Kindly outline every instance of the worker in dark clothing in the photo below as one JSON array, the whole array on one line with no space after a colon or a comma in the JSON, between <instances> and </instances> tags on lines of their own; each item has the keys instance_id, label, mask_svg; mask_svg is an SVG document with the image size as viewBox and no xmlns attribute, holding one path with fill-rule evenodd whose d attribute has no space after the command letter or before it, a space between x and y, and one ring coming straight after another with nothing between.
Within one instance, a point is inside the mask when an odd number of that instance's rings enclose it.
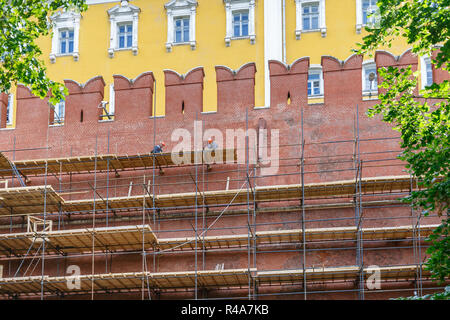
<instances>
[{"instance_id":1,"label":"worker in dark clothing","mask_svg":"<svg viewBox=\"0 0 450 320\"><path fill-rule=\"evenodd\" d=\"M165 144L162 140L158 145L154 146L154 148L152 152L154 154L162 153L163 151L163 147L165 147Z\"/></svg>"}]
</instances>

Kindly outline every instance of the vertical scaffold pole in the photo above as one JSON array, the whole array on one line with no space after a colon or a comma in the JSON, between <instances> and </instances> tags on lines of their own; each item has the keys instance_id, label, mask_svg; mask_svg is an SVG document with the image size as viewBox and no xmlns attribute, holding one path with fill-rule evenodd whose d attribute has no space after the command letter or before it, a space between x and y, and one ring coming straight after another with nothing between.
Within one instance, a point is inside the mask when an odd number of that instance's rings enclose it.
<instances>
[{"instance_id":1,"label":"vertical scaffold pole","mask_svg":"<svg viewBox=\"0 0 450 320\"><path fill-rule=\"evenodd\" d=\"M46 146L47 144L46 155L45 171L44 182L44 206L43 210L44 220L43 218L44 227L44 229L46 225L47 213L46 215L47 205L47 197L48 169L49 147L49 128L50 124L49 121L50 117L48 117L48 121L46 137ZM41 300L44 300L44 285L45 263L45 251L46 239L43 235L42 240L42 254L41 277ZM49 108L49 112L53 111L51 110L53 109Z\"/></svg>"},{"instance_id":2,"label":"vertical scaffold pole","mask_svg":"<svg viewBox=\"0 0 450 320\"><path fill-rule=\"evenodd\" d=\"M248 150L249 143L248 120L248 109L246 109L246 132L245 141L246 163L246 167L247 201L247 222L248 242L247 246L248 250L247 254L248 256L248 298L250 301L252 297L251 292L252 287L250 270L251 262L251 239L254 237L251 237L250 216L250 196L249 173L249 148Z\"/></svg>"},{"instance_id":3,"label":"vertical scaffold pole","mask_svg":"<svg viewBox=\"0 0 450 320\"><path fill-rule=\"evenodd\" d=\"M94 300L94 291L95 263L95 229L96 207L96 203L97 181L97 173L98 141L98 133L96 136L95 152L94 173L94 182L93 203L93 213L92 234L92 267L91 265L92 270L91 291L91 300Z\"/></svg>"},{"instance_id":4,"label":"vertical scaffold pole","mask_svg":"<svg viewBox=\"0 0 450 320\"><path fill-rule=\"evenodd\" d=\"M197 152L200 150L197 150L197 146L194 146L194 151L195 173L195 226L195 279L195 300L199 299L198 298L198 202L197 204L198 198L198 169ZM198 112L196 112L196 120L195 122L196 124L198 119ZM195 124L194 125L194 136L195 136L196 130L195 129ZM203 143L202 137L200 137L200 141ZM195 137L194 138L194 142L195 141Z\"/></svg>"},{"instance_id":5,"label":"vertical scaffold pole","mask_svg":"<svg viewBox=\"0 0 450 320\"><path fill-rule=\"evenodd\" d=\"M305 186L304 157L305 144L304 133L304 113L303 106L301 106L301 178L302 194L301 199L302 221L302 233L303 257L302 261L303 277L303 290L304 300L307 300L307 287L306 266L306 241L305 210L305 191L304 184Z\"/></svg>"},{"instance_id":6,"label":"vertical scaffold pole","mask_svg":"<svg viewBox=\"0 0 450 320\"><path fill-rule=\"evenodd\" d=\"M360 150L359 125L359 106L357 103L356 108L356 137L355 141L356 149L355 148L356 156L356 166L355 201L355 221L357 229L357 245L356 262L359 267L359 273L358 281L359 287L358 294L360 300L364 300L364 275L363 266L362 243L362 232L361 228L362 210L361 200L362 194L361 190L362 170L362 164Z\"/></svg>"}]
</instances>

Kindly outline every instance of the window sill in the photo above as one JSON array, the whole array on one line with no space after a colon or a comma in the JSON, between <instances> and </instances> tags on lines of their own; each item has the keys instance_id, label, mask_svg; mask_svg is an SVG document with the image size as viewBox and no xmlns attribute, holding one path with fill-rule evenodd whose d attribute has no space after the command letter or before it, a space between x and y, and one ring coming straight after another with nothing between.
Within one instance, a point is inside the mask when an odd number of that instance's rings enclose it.
<instances>
[{"instance_id":1,"label":"window sill","mask_svg":"<svg viewBox=\"0 0 450 320\"><path fill-rule=\"evenodd\" d=\"M316 96L308 96L308 102L309 106L311 104L324 104L324 97L323 95L320 95Z\"/></svg>"},{"instance_id":2,"label":"window sill","mask_svg":"<svg viewBox=\"0 0 450 320\"><path fill-rule=\"evenodd\" d=\"M54 55L57 57L72 56L74 55L74 52L70 52L72 53L61 53Z\"/></svg>"},{"instance_id":3,"label":"window sill","mask_svg":"<svg viewBox=\"0 0 450 320\"><path fill-rule=\"evenodd\" d=\"M99 123L112 122L114 122L114 118L112 115L113 119L106 119L98 120Z\"/></svg>"},{"instance_id":4,"label":"window sill","mask_svg":"<svg viewBox=\"0 0 450 320\"><path fill-rule=\"evenodd\" d=\"M167 52L171 52L173 46L181 46L190 45L192 51L196 49L196 41L194 40L195 41L183 42L167 42L166 44L166 48Z\"/></svg>"},{"instance_id":5,"label":"window sill","mask_svg":"<svg viewBox=\"0 0 450 320\"><path fill-rule=\"evenodd\" d=\"M227 47L231 46L231 41L236 40L244 40L249 39L251 44L254 44L255 42L255 35L249 35L247 36L243 36L237 37L231 36L233 37L225 37L225 43Z\"/></svg>"},{"instance_id":6,"label":"window sill","mask_svg":"<svg viewBox=\"0 0 450 320\"><path fill-rule=\"evenodd\" d=\"M357 24L356 27L356 33L359 34L360 34L365 27L371 27L371 24Z\"/></svg>"},{"instance_id":7,"label":"window sill","mask_svg":"<svg viewBox=\"0 0 450 320\"><path fill-rule=\"evenodd\" d=\"M8 126L4 128L0 128L0 130L6 131L9 130L14 130L15 128L11 126L7 125Z\"/></svg>"},{"instance_id":8,"label":"window sill","mask_svg":"<svg viewBox=\"0 0 450 320\"><path fill-rule=\"evenodd\" d=\"M50 61L52 64L55 63L57 58L68 57L73 57L74 61L76 61L76 63L79 59L79 53L77 52L71 52L73 53L69 53L59 54L61 53L56 54L52 53L49 57L50 57Z\"/></svg>"},{"instance_id":9,"label":"window sill","mask_svg":"<svg viewBox=\"0 0 450 320\"><path fill-rule=\"evenodd\" d=\"M368 93L364 92L362 98L363 101L370 100L379 100L378 96L378 92L376 92Z\"/></svg>"},{"instance_id":10,"label":"window sill","mask_svg":"<svg viewBox=\"0 0 450 320\"><path fill-rule=\"evenodd\" d=\"M108 54L110 58L113 58L115 53L115 52L128 51L132 51L133 55L135 55L135 57L138 53L138 47L130 47L128 48L109 48L108 50Z\"/></svg>"},{"instance_id":11,"label":"window sill","mask_svg":"<svg viewBox=\"0 0 450 320\"><path fill-rule=\"evenodd\" d=\"M64 126L63 122L62 124L50 124L49 127L63 127Z\"/></svg>"},{"instance_id":12,"label":"window sill","mask_svg":"<svg viewBox=\"0 0 450 320\"><path fill-rule=\"evenodd\" d=\"M295 32L296 36L296 40L300 40L301 38L301 34L304 33L311 33L320 32L322 37L326 37L327 32L327 28L325 27L316 29L300 30L296 30Z\"/></svg>"},{"instance_id":13,"label":"window sill","mask_svg":"<svg viewBox=\"0 0 450 320\"><path fill-rule=\"evenodd\" d=\"M319 32L322 30L318 29L304 29L300 31L303 33L308 33Z\"/></svg>"}]
</instances>

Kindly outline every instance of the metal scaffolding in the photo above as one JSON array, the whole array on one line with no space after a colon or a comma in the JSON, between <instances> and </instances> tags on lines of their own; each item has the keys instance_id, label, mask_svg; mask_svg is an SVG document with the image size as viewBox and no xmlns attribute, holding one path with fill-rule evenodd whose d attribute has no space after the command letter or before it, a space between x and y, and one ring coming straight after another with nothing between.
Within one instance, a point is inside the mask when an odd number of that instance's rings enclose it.
<instances>
[{"instance_id":1,"label":"metal scaffolding","mask_svg":"<svg viewBox=\"0 0 450 320\"><path fill-rule=\"evenodd\" d=\"M359 128L359 109L356 105L354 139L338 141L305 141L302 107L298 142L279 146L296 152L278 159L283 172L273 175L261 175L261 162L253 164L249 161L252 151L258 159L260 150L250 145L248 130L249 117L247 111L245 149L221 150L223 158L231 152L234 162L218 165L200 161L186 166L173 163L170 153L125 155L110 154L110 139L108 131L106 154L100 155L97 135L94 155L48 158L50 147L36 149L46 151L47 158L39 160L15 160L17 152L31 153L32 149L6 150L0 152L0 177L5 180L5 187L0 189L0 263L7 262L0 277L0 296L5 298L36 297L45 298L78 295L95 299L105 294L130 295L143 299L160 299L170 296L200 299L232 298L251 299L280 296L313 299L319 294L340 294L360 299L370 299L382 293L401 295L420 294L440 288L432 284L430 274L423 267L424 240L438 224L436 215L424 216L397 200L418 188L417 180L410 176L365 177L364 172L381 167L404 167L396 157L400 150L361 151L361 145L398 139L393 137L361 139ZM364 257L385 251L380 260L381 289L371 290L366 285L373 272ZM349 152L327 156L314 153L308 157L308 151L330 145L343 145ZM395 250L411 253L412 261L398 265L383 265ZM85 271L78 277L66 274L67 266L74 265L80 260ZM297 179L298 184L266 185L266 178ZM308 178L329 176L348 176L353 178L310 182ZM282 268L267 269L268 260L279 264L276 255L284 257ZM193 160L200 154L202 159L204 150L194 150L183 155ZM186 268L182 271L169 271L179 258ZM158 119L153 116L153 141L156 146ZM246 156L245 164L238 164L237 153L244 151ZM333 265L339 258L339 252L350 257L341 264ZM67 282L79 280L78 288L68 287ZM37 186L26 186L29 181L43 182ZM336 214L353 210L355 215ZM192 191L175 194L174 189ZM352 255L354 251L354 263L348 262ZM215 269L210 268L211 262L217 263ZM135 270L128 270L128 263Z\"/></svg>"}]
</instances>

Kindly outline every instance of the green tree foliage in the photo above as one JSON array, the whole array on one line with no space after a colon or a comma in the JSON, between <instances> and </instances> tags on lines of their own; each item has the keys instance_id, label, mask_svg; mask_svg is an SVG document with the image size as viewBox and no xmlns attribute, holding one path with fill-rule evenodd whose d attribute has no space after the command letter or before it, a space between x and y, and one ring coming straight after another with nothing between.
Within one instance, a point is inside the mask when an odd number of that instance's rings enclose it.
<instances>
[{"instance_id":1,"label":"green tree foliage","mask_svg":"<svg viewBox=\"0 0 450 320\"><path fill-rule=\"evenodd\" d=\"M63 99L67 93L67 89L61 84L53 81L47 77L44 62L38 58L43 54L36 41L40 37L49 35L51 31L52 27L49 17L60 8L70 10L76 10L83 11L88 8L84 0L0 0L0 92L8 92L12 86L21 83L30 87L33 93L41 98L45 98L48 93L51 92L51 98L50 102L56 103Z\"/></svg>"},{"instance_id":2,"label":"green tree foliage","mask_svg":"<svg viewBox=\"0 0 450 320\"><path fill-rule=\"evenodd\" d=\"M379 95L380 102L368 111L369 116L381 114L385 122L392 123L395 129L401 133L403 151L399 158L407 162L407 170L420 180L421 190L415 191L404 200L419 209L424 216L432 212L436 213L441 217L442 223L427 240L431 242L427 252L430 256L425 265L426 269L430 270L434 279L441 283L450 276L449 202L450 196L450 110L449 101L450 87L448 81L428 86L417 95L418 72L412 72L411 67L401 69L391 67L378 69L379 75L383 80L380 86L383 90ZM379 8L377 25L366 28L368 35L363 38L363 42L356 51L361 54L371 54L380 46L390 46L394 38L403 37L412 48L412 52L418 55L436 56L431 60L435 67L449 71L450 37L450 0L379 0L377 4ZM450 290L448 286L445 292L421 297L415 297L407 299L450 299Z\"/></svg>"}]
</instances>

